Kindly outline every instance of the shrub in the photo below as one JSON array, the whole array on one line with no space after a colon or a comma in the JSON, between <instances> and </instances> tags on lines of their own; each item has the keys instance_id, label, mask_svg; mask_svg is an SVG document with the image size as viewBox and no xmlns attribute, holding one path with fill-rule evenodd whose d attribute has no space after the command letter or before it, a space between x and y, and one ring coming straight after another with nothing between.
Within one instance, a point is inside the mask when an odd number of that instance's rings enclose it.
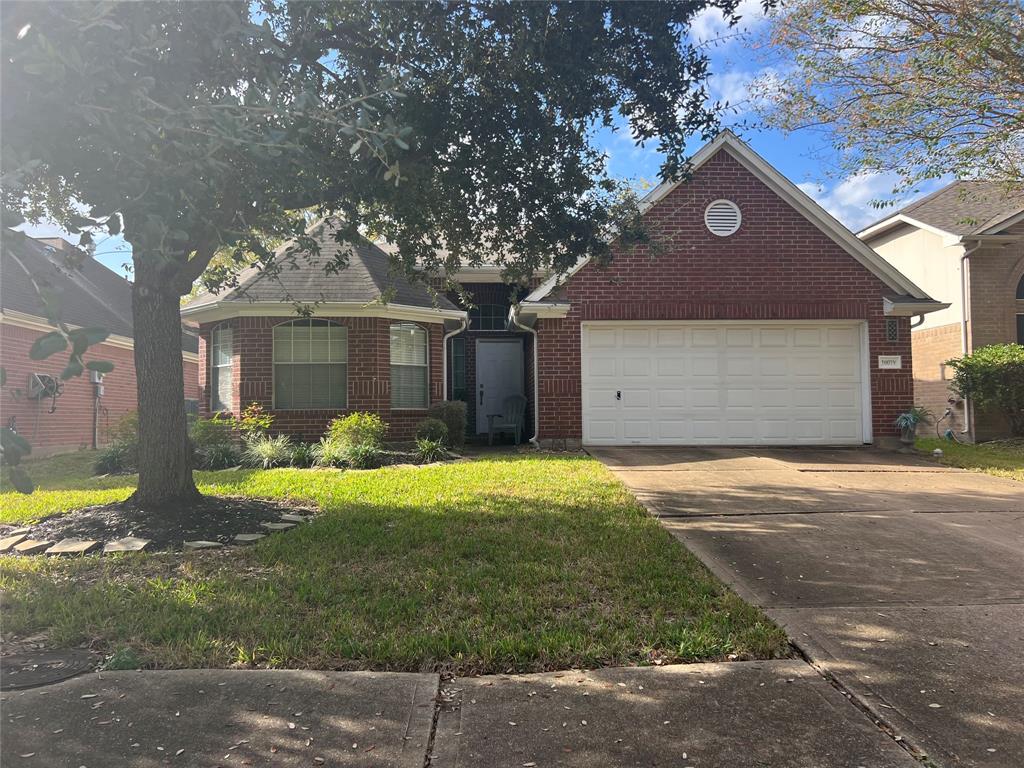
<instances>
[{"instance_id":1,"label":"shrub","mask_svg":"<svg viewBox=\"0 0 1024 768\"><path fill-rule=\"evenodd\" d=\"M449 437L449 431L447 425L442 421L436 418L427 418L420 422L416 429L416 438L418 442L420 439L439 443L443 445L447 444Z\"/></svg>"},{"instance_id":2,"label":"shrub","mask_svg":"<svg viewBox=\"0 0 1024 768\"><path fill-rule=\"evenodd\" d=\"M969 399L978 407L985 410L999 411L1007 415L1013 435L1024 435L1024 346L1017 344L999 344L979 348L973 354L945 362L955 370L952 387L961 396Z\"/></svg>"},{"instance_id":3,"label":"shrub","mask_svg":"<svg viewBox=\"0 0 1024 768\"><path fill-rule=\"evenodd\" d=\"M465 445L466 431L466 403L462 401L445 401L434 404L428 411L429 416L445 423L448 431L448 445L456 449L460 449Z\"/></svg>"},{"instance_id":4,"label":"shrub","mask_svg":"<svg viewBox=\"0 0 1024 768\"><path fill-rule=\"evenodd\" d=\"M445 445L443 441L420 438L416 440L416 455L419 462L424 463L430 463L444 459L447 455Z\"/></svg>"},{"instance_id":5,"label":"shrub","mask_svg":"<svg viewBox=\"0 0 1024 768\"><path fill-rule=\"evenodd\" d=\"M292 458L292 445L290 440L285 434L272 437L260 435L246 440L243 452L243 460L250 466L266 469L288 465Z\"/></svg>"},{"instance_id":6,"label":"shrub","mask_svg":"<svg viewBox=\"0 0 1024 768\"><path fill-rule=\"evenodd\" d=\"M137 445L135 441L128 442L116 441L106 446L99 454L93 468L93 473L98 475L103 474L114 474L135 471L137 459Z\"/></svg>"},{"instance_id":7,"label":"shrub","mask_svg":"<svg viewBox=\"0 0 1024 768\"><path fill-rule=\"evenodd\" d=\"M365 412L356 412L344 417L339 417L332 420L328 428L328 437L344 445L369 445L379 450L382 446L389 426L377 414Z\"/></svg>"},{"instance_id":8,"label":"shrub","mask_svg":"<svg viewBox=\"0 0 1024 768\"><path fill-rule=\"evenodd\" d=\"M274 416L266 412L261 404L252 401L242 412L236 422L237 428L244 438L253 438L266 434L274 422Z\"/></svg>"},{"instance_id":9,"label":"shrub","mask_svg":"<svg viewBox=\"0 0 1024 768\"><path fill-rule=\"evenodd\" d=\"M109 431L108 437L111 443L136 443L138 439L138 415L137 411L132 411L123 415Z\"/></svg>"},{"instance_id":10,"label":"shrub","mask_svg":"<svg viewBox=\"0 0 1024 768\"><path fill-rule=\"evenodd\" d=\"M381 451L378 446L367 443L348 444L344 450L345 460L350 467L357 469L372 469L380 466L381 460Z\"/></svg>"},{"instance_id":11,"label":"shrub","mask_svg":"<svg viewBox=\"0 0 1024 768\"><path fill-rule=\"evenodd\" d=\"M207 470L219 470L238 466L242 460L241 450L236 443L206 445L195 450L194 457L194 464L196 468Z\"/></svg>"},{"instance_id":12,"label":"shrub","mask_svg":"<svg viewBox=\"0 0 1024 768\"><path fill-rule=\"evenodd\" d=\"M299 468L305 468L310 467L314 462L315 458L315 447L307 443L298 443L293 446L291 458L291 466Z\"/></svg>"},{"instance_id":13,"label":"shrub","mask_svg":"<svg viewBox=\"0 0 1024 768\"><path fill-rule=\"evenodd\" d=\"M315 465L321 467L339 467L344 465L347 459L346 450L346 445L335 439L330 437L325 437L311 448Z\"/></svg>"},{"instance_id":14,"label":"shrub","mask_svg":"<svg viewBox=\"0 0 1024 768\"><path fill-rule=\"evenodd\" d=\"M194 447L198 450L215 445L219 446L238 443L234 432L234 421L230 418L216 414L210 419L198 419L192 427L190 436Z\"/></svg>"}]
</instances>

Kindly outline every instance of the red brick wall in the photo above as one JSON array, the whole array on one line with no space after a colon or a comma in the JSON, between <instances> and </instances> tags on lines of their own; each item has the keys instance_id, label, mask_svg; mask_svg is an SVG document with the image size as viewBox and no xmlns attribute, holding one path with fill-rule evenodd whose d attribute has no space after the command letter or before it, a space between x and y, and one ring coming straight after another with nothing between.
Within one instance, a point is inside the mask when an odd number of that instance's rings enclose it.
<instances>
[{"instance_id":1,"label":"red brick wall","mask_svg":"<svg viewBox=\"0 0 1024 768\"><path fill-rule=\"evenodd\" d=\"M329 422L338 415L359 411L377 412L390 426L389 440L408 440L413 436L416 425L426 416L426 409L392 411L390 404L390 357L389 326L396 321L385 318L356 318L348 317L326 318L348 327L347 409L341 410L273 410L272 330L275 325L295 319L293 315L276 317L238 317L224 322L233 328L233 386L232 411L237 412L252 402L258 402L275 415L274 432L288 434L302 441L316 441L322 437ZM429 387L431 404L442 399L442 351L443 325L438 323L418 323L428 331ZM211 329L218 323L200 325L200 414L209 416L208 368L206 362Z\"/></svg>"},{"instance_id":2,"label":"red brick wall","mask_svg":"<svg viewBox=\"0 0 1024 768\"><path fill-rule=\"evenodd\" d=\"M59 378L67 359L66 352L44 360L35 362L28 357L32 342L45 332L4 323L0 328L0 360L7 373L7 382L0 394L0 421L7 427L13 417L16 429L33 445L33 453L42 455L91 446L93 417L93 387L86 374L64 382L63 393L57 399L55 412L49 413L51 402L28 399L25 395L30 373L45 373ZM99 421L99 442L106 445L110 428L116 425L121 417L137 408L135 369L132 350L106 343L90 348L85 359L108 360L114 364L114 370L104 377L104 394L100 402ZM185 398L196 397L198 387L196 363L185 362Z\"/></svg>"},{"instance_id":3,"label":"red brick wall","mask_svg":"<svg viewBox=\"0 0 1024 768\"><path fill-rule=\"evenodd\" d=\"M582 438L580 355L580 322L591 320L758 320L859 319L868 321L871 365L872 420L875 439L895 435L892 422L898 413L913 404L909 319L899 318L899 341L886 343L882 296L891 290L724 151L709 160L688 183L681 184L644 216L657 245L618 249L607 269L590 263L568 281L563 291L572 308L567 318L538 320L540 439ZM707 204L718 198L732 199L740 207L743 219L740 231L721 239L707 231L702 218ZM900 371L878 371L877 355L902 354L904 366Z\"/></svg>"}]
</instances>

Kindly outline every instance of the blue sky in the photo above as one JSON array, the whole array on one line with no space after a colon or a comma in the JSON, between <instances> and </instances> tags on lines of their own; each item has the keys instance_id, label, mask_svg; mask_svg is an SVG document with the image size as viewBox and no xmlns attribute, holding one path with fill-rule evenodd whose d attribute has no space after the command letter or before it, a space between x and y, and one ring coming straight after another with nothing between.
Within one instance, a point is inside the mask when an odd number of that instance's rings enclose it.
<instances>
[{"instance_id":1,"label":"blue sky","mask_svg":"<svg viewBox=\"0 0 1024 768\"><path fill-rule=\"evenodd\" d=\"M755 44L767 25L759 0L742 0L738 9L741 21L738 27L730 29L719 11L708 10L698 16L691 29L691 38L708 46L712 65L709 86L712 98L736 105L722 122L733 127L761 155L826 209L854 231L875 220L884 214L870 205L873 200L890 200L895 179L883 176L858 174L844 177L837 175L837 157L824 132L804 129L785 136L776 130L760 128L740 128L740 124L756 122L748 89L751 81L778 65ZM637 148L626 130L614 131L608 129L597 134L596 143L606 152L610 173L615 177L655 183L661 159L653 147ZM125 272L123 265L130 261L130 247L120 236L98 240L95 258L118 272ZM61 235L59 228L42 225L27 229L34 236ZM921 194L932 191L939 184L933 184L919 190ZM695 141L691 149L696 152L701 142Z\"/></svg>"}]
</instances>

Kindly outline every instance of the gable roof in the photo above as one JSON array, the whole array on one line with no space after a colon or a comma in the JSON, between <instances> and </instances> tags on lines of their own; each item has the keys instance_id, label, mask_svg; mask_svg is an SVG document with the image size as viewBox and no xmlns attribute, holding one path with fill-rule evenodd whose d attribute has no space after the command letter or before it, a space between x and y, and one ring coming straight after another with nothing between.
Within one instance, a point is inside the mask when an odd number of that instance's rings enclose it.
<instances>
[{"instance_id":1,"label":"gable roof","mask_svg":"<svg viewBox=\"0 0 1024 768\"><path fill-rule=\"evenodd\" d=\"M901 223L934 231L941 234L960 236L994 234L1024 212L1024 189L1015 189L1002 182L992 181L967 181L957 180L937 191L923 197L861 230L859 237L867 238L877 235Z\"/></svg>"},{"instance_id":2,"label":"gable roof","mask_svg":"<svg viewBox=\"0 0 1024 768\"><path fill-rule=\"evenodd\" d=\"M6 313L16 312L34 318L46 318L47 311L32 281L50 289L57 297L62 320L70 325L80 327L102 327L118 337L133 338L131 282L73 246L58 248L15 231L8 230L3 233L4 245L0 259L0 310ZM183 328L182 351L198 352L198 341L195 335Z\"/></svg>"},{"instance_id":3,"label":"gable roof","mask_svg":"<svg viewBox=\"0 0 1024 768\"><path fill-rule=\"evenodd\" d=\"M713 140L700 149L692 158L690 164L691 173L695 172L720 151L725 151L745 168L877 277L896 294L922 300L930 300L925 292L881 257L795 185L787 179L730 130L724 130ZM553 275L527 297L526 302L543 302L555 288L582 268L590 259L583 259L563 275ZM646 213L686 180L663 182L640 201L641 213Z\"/></svg>"},{"instance_id":4,"label":"gable roof","mask_svg":"<svg viewBox=\"0 0 1024 768\"><path fill-rule=\"evenodd\" d=\"M333 237L337 229L330 219L323 219L310 227L306 232L315 238L319 247L319 254L308 254L294 250L294 240L277 249L273 261L282 267L275 275L257 267L250 267L240 272L236 286L218 294L208 292L201 294L183 307L182 315L198 317L217 307L223 313L233 305L237 310L244 305L268 305L275 308L291 304L366 305L383 302L400 307L459 313L463 312L442 295L432 295L425 285L411 281L403 275L392 271L392 263L388 254L369 240L361 239L356 244L340 243ZM326 268L340 256L347 255L347 266L334 273L327 273Z\"/></svg>"}]
</instances>

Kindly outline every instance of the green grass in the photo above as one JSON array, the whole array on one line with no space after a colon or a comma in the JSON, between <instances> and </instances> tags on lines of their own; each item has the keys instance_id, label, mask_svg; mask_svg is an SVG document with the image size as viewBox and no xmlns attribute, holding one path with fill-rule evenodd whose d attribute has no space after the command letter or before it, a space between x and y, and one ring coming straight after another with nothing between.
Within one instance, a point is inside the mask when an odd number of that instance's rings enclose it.
<instances>
[{"instance_id":1,"label":"green grass","mask_svg":"<svg viewBox=\"0 0 1024 768\"><path fill-rule=\"evenodd\" d=\"M686 550L676 542L598 462L579 457L499 455L475 461L420 468L391 468L367 472L281 470L198 473L205 493L300 499L317 503L323 512L314 521L248 549L188 555L144 555L66 560L0 557L4 631L20 636L45 630L53 647L89 644L110 652L129 649L148 665L164 667L220 667L238 664L274 667L445 670L461 673L541 670L621 664L778 656L788 652L784 633L722 585ZM32 497L2 496L4 519L26 520L73 505L103 502L128 495L134 478L85 479L71 458L30 467L44 488Z\"/></svg>"},{"instance_id":2,"label":"green grass","mask_svg":"<svg viewBox=\"0 0 1024 768\"><path fill-rule=\"evenodd\" d=\"M943 464L1010 478L1024 482L1024 440L1006 440L977 444L961 444L941 439L923 438L916 441L915 448L930 454L936 448L941 448L944 455L939 461Z\"/></svg>"}]
</instances>

